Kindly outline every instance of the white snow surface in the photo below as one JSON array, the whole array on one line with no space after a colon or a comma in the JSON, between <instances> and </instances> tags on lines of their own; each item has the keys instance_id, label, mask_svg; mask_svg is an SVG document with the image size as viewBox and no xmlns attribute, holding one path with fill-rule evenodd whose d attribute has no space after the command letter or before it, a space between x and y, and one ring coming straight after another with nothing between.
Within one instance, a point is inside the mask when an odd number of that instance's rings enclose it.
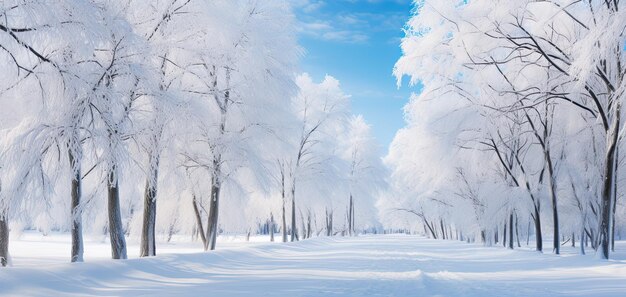
<instances>
[{"instance_id":1,"label":"white snow surface","mask_svg":"<svg viewBox=\"0 0 626 297\"><path fill-rule=\"evenodd\" d=\"M54 234L46 236L30 232L11 242L13 267L0 270L0 295L5 296L626 296L626 242L618 242L614 260L606 261L596 259L593 255L579 256L576 249L563 247L563 255L541 254L524 247L513 251L500 247L487 247L455 241L442 241L404 235L371 235L355 237L321 237L294 243L269 243L267 237L253 237L249 243L241 237L220 237L217 251L201 253L201 245L179 237L170 243L162 243L157 246L158 257L138 259L138 243L129 241L129 260L110 260L108 245L104 240L90 239L86 241L85 263L66 263L69 258L69 236L65 234Z\"/></svg>"}]
</instances>

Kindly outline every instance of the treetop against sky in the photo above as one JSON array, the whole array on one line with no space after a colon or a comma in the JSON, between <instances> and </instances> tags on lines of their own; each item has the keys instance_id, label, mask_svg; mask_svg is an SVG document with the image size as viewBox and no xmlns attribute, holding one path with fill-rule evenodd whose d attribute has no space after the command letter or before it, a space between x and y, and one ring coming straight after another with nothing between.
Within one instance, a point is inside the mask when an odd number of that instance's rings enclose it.
<instances>
[{"instance_id":1,"label":"treetop against sky","mask_svg":"<svg viewBox=\"0 0 626 297\"><path fill-rule=\"evenodd\" d=\"M404 33L402 29L410 16L412 5L412 0L336 0L332 1L314 0L292 0L298 20L299 39L306 52L302 62L302 69L318 80L323 78L325 74L332 75L340 81L345 92L352 95L352 111L356 114L362 114L371 125L373 133L383 147L387 147L398 129L404 125L402 109L410 96L411 91L417 91L406 86L397 87L396 80L392 74L393 67L401 53L399 45Z\"/></svg>"}]
</instances>

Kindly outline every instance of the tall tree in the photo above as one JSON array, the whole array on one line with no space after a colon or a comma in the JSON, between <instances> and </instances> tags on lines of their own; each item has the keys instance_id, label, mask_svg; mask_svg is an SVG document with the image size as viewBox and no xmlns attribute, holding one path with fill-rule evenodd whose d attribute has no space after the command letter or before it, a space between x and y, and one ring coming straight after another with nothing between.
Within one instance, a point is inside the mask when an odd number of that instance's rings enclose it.
<instances>
[{"instance_id":1,"label":"tall tree","mask_svg":"<svg viewBox=\"0 0 626 297\"><path fill-rule=\"evenodd\" d=\"M214 19L209 19L210 28L201 39L207 51L196 51L195 60L187 65L185 74L182 79L185 84L184 91L190 94L195 110L191 110L192 117L199 121L190 138L192 143L184 153L185 158L184 165L197 175L207 179L210 188L207 195L197 196L208 200L206 234L209 249L215 249L219 226L220 202L229 182L234 188L242 183L237 177L242 168L255 168L263 163L263 151L254 146L252 139L266 135L275 117L272 113L282 109L294 92L293 71L299 52L292 27L293 17L288 4L282 1L217 1L206 5ZM254 170L257 175L261 170Z\"/></svg>"}]
</instances>

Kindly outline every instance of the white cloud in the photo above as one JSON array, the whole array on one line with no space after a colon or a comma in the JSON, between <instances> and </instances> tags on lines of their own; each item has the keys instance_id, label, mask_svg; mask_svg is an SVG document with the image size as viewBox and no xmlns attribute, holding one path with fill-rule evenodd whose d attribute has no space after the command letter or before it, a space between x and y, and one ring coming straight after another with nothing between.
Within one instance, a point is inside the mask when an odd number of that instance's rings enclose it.
<instances>
[{"instance_id":1,"label":"white cloud","mask_svg":"<svg viewBox=\"0 0 626 297\"><path fill-rule=\"evenodd\" d=\"M300 9L304 12L307 13L311 13L316 11L326 5L325 1L319 0L292 0L292 2L293 6Z\"/></svg>"},{"instance_id":2,"label":"white cloud","mask_svg":"<svg viewBox=\"0 0 626 297\"><path fill-rule=\"evenodd\" d=\"M350 43L363 43L369 41L369 36L362 33L355 31L343 30L341 31L333 31L325 32L322 36L323 39L330 41L336 41Z\"/></svg>"},{"instance_id":3,"label":"white cloud","mask_svg":"<svg viewBox=\"0 0 626 297\"><path fill-rule=\"evenodd\" d=\"M369 41L369 36L357 30L347 30L335 28L331 23L324 21L314 21L312 22L301 22L298 31L302 34L322 40L329 41L347 43L363 43Z\"/></svg>"},{"instance_id":4,"label":"white cloud","mask_svg":"<svg viewBox=\"0 0 626 297\"><path fill-rule=\"evenodd\" d=\"M348 25L357 25L367 23L362 19L358 18L356 15L352 14L342 14L344 15L340 15L336 18L342 23Z\"/></svg>"},{"instance_id":5,"label":"white cloud","mask_svg":"<svg viewBox=\"0 0 626 297\"><path fill-rule=\"evenodd\" d=\"M299 32L304 35L322 40L335 42L350 43L366 43L371 39L373 35L383 31L394 30L400 31L409 15L408 9L405 13L395 12L366 12L344 11L331 11L332 4L327 8L321 9L327 2L320 0L292 0L296 9L299 21ZM351 2L356 5L369 3L373 5L379 3L409 3L413 0L340 0Z\"/></svg>"},{"instance_id":6,"label":"white cloud","mask_svg":"<svg viewBox=\"0 0 626 297\"><path fill-rule=\"evenodd\" d=\"M313 31L317 32L322 31L332 30L333 28L328 22L320 21L314 21L309 23L305 22L301 22L300 25L300 30Z\"/></svg>"}]
</instances>

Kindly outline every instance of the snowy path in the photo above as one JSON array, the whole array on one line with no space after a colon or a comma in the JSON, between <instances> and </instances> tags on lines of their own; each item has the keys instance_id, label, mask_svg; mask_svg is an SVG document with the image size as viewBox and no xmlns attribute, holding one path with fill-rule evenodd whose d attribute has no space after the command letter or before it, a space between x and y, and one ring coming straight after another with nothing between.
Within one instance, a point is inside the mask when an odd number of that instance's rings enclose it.
<instances>
[{"instance_id":1,"label":"snowy path","mask_svg":"<svg viewBox=\"0 0 626 297\"><path fill-rule=\"evenodd\" d=\"M490 248L450 241L436 241L411 236L389 235L385 236L366 236L355 238L319 238L291 244L260 244L245 246L230 246L212 253L180 254L166 254L150 259L133 259L125 261L114 261L101 259L79 264L47 264L42 267L15 267L0 270L0 296L83 296L87 295L106 296L555 296L559 295L578 296L626 296L626 261L623 253L616 256L621 260L605 262L573 254L563 256L543 255L527 250L510 251L502 248ZM618 247L622 252L626 247L626 243L620 242Z\"/></svg>"}]
</instances>

